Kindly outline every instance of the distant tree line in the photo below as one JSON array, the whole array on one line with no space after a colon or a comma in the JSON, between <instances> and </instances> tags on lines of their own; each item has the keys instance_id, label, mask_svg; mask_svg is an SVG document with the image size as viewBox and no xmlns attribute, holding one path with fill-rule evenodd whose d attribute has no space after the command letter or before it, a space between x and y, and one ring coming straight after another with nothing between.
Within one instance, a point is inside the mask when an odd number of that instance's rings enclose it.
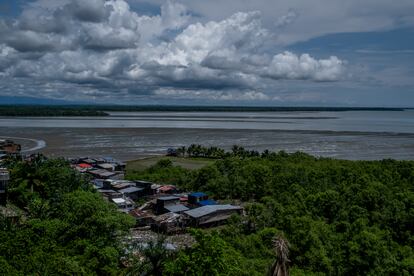
<instances>
[{"instance_id":1,"label":"distant tree line","mask_svg":"<svg viewBox=\"0 0 414 276\"><path fill-rule=\"evenodd\" d=\"M401 108L366 107L274 107L252 106L190 106L156 105L141 105L137 106L121 105L0 105L0 116L107 116L106 111L139 112L151 111L170 112L255 112L280 112L315 111L401 111L405 109Z\"/></svg>"},{"instance_id":2,"label":"distant tree line","mask_svg":"<svg viewBox=\"0 0 414 276\"><path fill-rule=\"evenodd\" d=\"M202 158L217 159L222 159L228 157L235 156L244 158L251 157L256 157L262 155L258 151L254 150L248 150L241 146L236 145L232 146L231 151L226 151L221 148L213 146L209 146L209 147L198 144L192 144L188 147L182 146L176 149L175 152L177 156L186 157ZM262 153L263 154L269 154L269 150Z\"/></svg>"},{"instance_id":3,"label":"distant tree line","mask_svg":"<svg viewBox=\"0 0 414 276\"><path fill-rule=\"evenodd\" d=\"M141 105L137 106L121 105L108 105L102 106L88 106L88 108L110 111L133 111L137 112L142 111L155 111L178 112L228 112L275 112L279 111L283 112L308 111L367 111L365 110L378 111L384 110L393 111L398 111L405 110L402 108L394 108L372 107L309 107L291 106L293 107L285 106L202 106L164 105Z\"/></svg>"},{"instance_id":4,"label":"distant tree line","mask_svg":"<svg viewBox=\"0 0 414 276\"><path fill-rule=\"evenodd\" d=\"M108 114L103 111L94 108L79 106L22 106L0 106L0 116L33 116L37 117L42 116L108 116Z\"/></svg>"}]
</instances>

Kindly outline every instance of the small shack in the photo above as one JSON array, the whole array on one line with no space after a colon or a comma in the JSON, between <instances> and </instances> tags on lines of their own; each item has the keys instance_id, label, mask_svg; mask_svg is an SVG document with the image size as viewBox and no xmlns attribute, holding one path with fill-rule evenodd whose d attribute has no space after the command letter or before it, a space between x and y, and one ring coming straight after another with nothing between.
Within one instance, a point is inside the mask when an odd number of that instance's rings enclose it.
<instances>
[{"instance_id":1,"label":"small shack","mask_svg":"<svg viewBox=\"0 0 414 276\"><path fill-rule=\"evenodd\" d=\"M176 205L180 204L180 198L176 196L165 196L157 199L155 207L155 212L158 214L162 214L168 212L170 211L166 209L167 206Z\"/></svg>"},{"instance_id":2,"label":"small shack","mask_svg":"<svg viewBox=\"0 0 414 276\"><path fill-rule=\"evenodd\" d=\"M108 199L117 198L123 197L122 196L122 194L114 190L110 189L98 189L97 191L104 197Z\"/></svg>"},{"instance_id":3,"label":"small shack","mask_svg":"<svg viewBox=\"0 0 414 276\"><path fill-rule=\"evenodd\" d=\"M151 195L155 194L156 190L153 187L154 183L148 181L140 180L134 180L134 183L135 181L137 187L139 187L144 188L143 193L146 195Z\"/></svg>"},{"instance_id":4,"label":"small shack","mask_svg":"<svg viewBox=\"0 0 414 276\"><path fill-rule=\"evenodd\" d=\"M151 226L152 230L156 232L172 233L182 231L180 230L184 229L184 224L181 215L174 213L167 213L153 218L153 223Z\"/></svg>"},{"instance_id":5,"label":"small shack","mask_svg":"<svg viewBox=\"0 0 414 276\"><path fill-rule=\"evenodd\" d=\"M138 200L138 199L145 194L143 194L144 188L136 187L132 187L134 186L126 188L119 190L118 191L118 192L124 195L129 197L134 200Z\"/></svg>"},{"instance_id":6,"label":"small shack","mask_svg":"<svg viewBox=\"0 0 414 276\"><path fill-rule=\"evenodd\" d=\"M112 202L116 204L119 209L120 210L124 212L128 212L134 209L134 202L131 200L127 198L111 198Z\"/></svg>"},{"instance_id":7,"label":"small shack","mask_svg":"<svg viewBox=\"0 0 414 276\"><path fill-rule=\"evenodd\" d=\"M136 209L129 211L129 215L133 216L135 218L136 222L135 226L138 227L149 227L154 221L154 216L152 213L152 212Z\"/></svg>"},{"instance_id":8,"label":"small shack","mask_svg":"<svg viewBox=\"0 0 414 276\"><path fill-rule=\"evenodd\" d=\"M87 172L93 176L93 177L101 179L107 179L113 177L117 175L118 174L114 172L110 172L106 170L100 169L96 169L92 170L88 170Z\"/></svg>"},{"instance_id":9,"label":"small shack","mask_svg":"<svg viewBox=\"0 0 414 276\"><path fill-rule=\"evenodd\" d=\"M89 164L93 166L97 164L97 161L95 159L89 158L83 158L80 160L84 163L85 163Z\"/></svg>"},{"instance_id":10,"label":"small shack","mask_svg":"<svg viewBox=\"0 0 414 276\"><path fill-rule=\"evenodd\" d=\"M105 159L101 157L97 157L99 158L94 158L94 159L96 162L96 164L100 164L107 163Z\"/></svg>"},{"instance_id":11,"label":"small shack","mask_svg":"<svg viewBox=\"0 0 414 276\"><path fill-rule=\"evenodd\" d=\"M189 210L189 208L184 205L180 204L175 204L177 205L168 205L164 207L168 212L176 213L179 214Z\"/></svg>"},{"instance_id":12,"label":"small shack","mask_svg":"<svg viewBox=\"0 0 414 276\"><path fill-rule=\"evenodd\" d=\"M106 163L98 163L97 167L101 169L104 169L110 171L115 171L115 166L114 164Z\"/></svg>"},{"instance_id":13,"label":"small shack","mask_svg":"<svg viewBox=\"0 0 414 276\"><path fill-rule=\"evenodd\" d=\"M189 220L189 224L193 226L206 226L218 224L222 223L228 219L235 214L242 214L243 208L239 206L236 206L228 204L226 205L209 205L197 208L190 210L184 212L184 214L187 218Z\"/></svg>"},{"instance_id":14,"label":"small shack","mask_svg":"<svg viewBox=\"0 0 414 276\"><path fill-rule=\"evenodd\" d=\"M85 170L93 168L93 166L87 163L81 163L76 165L80 170L84 169Z\"/></svg>"},{"instance_id":15,"label":"small shack","mask_svg":"<svg viewBox=\"0 0 414 276\"><path fill-rule=\"evenodd\" d=\"M112 188L116 190L121 190L130 187L136 187L136 186L135 182L130 181L126 180L115 180L111 179L113 180L109 181Z\"/></svg>"}]
</instances>

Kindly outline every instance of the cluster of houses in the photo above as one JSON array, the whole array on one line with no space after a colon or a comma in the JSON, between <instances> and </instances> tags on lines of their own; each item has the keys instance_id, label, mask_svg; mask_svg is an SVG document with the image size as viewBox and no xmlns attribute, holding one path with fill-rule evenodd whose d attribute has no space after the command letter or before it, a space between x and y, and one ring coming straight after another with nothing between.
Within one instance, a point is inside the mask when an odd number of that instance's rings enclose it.
<instances>
[{"instance_id":1,"label":"cluster of houses","mask_svg":"<svg viewBox=\"0 0 414 276\"><path fill-rule=\"evenodd\" d=\"M153 231L168 233L179 232L187 227L207 227L221 224L228 220L233 214L243 214L243 207L226 204L220 204L213 200L209 199L207 194L200 192L187 193L161 194L153 196L152 199L142 206L129 212L132 215L137 219L137 226L150 226Z\"/></svg>"},{"instance_id":2,"label":"cluster of houses","mask_svg":"<svg viewBox=\"0 0 414 276\"><path fill-rule=\"evenodd\" d=\"M123 179L124 175L125 167L125 163L117 161L110 157L93 158L85 157L79 158L73 158L69 160L73 168L82 173L90 174L93 178L98 179Z\"/></svg>"},{"instance_id":3,"label":"cluster of houses","mask_svg":"<svg viewBox=\"0 0 414 276\"><path fill-rule=\"evenodd\" d=\"M143 230L150 229L157 232L172 233L176 233L181 231L188 227L203 227L214 226L226 222L233 214L243 214L243 207L227 204L221 204L210 198L207 194L200 192L183 192L173 185L161 185L156 183L140 180L124 180L125 165L124 163L116 161L111 158L95 158L83 157L69 160L73 169L90 176L91 181L96 190L101 194L103 198L117 206L118 210L129 214L136 219L136 227ZM5 213L6 194L7 184L9 180L9 172L5 169L0 169L0 212Z\"/></svg>"},{"instance_id":4,"label":"cluster of houses","mask_svg":"<svg viewBox=\"0 0 414 276\"><path fill-rule=\"evenodd\" d=\"M108 201L116 205L119 211L127 213L133 216L136 220L136 226L145 229L151 229L155 231L168 233L179 232L187 227L206 227L221 224L228 220L233 214L243 214L243 207L226 204L221 204L209 198L207 194L200 192L196 192L188 193L181 191L173 185L162 185L147 181L139 180L124 180L124 175L125 165L110 158L90 158L86 157L71 160L72 167L82 173L90 175L92 183L97 191Z\"/></svg>"}]
</instances>

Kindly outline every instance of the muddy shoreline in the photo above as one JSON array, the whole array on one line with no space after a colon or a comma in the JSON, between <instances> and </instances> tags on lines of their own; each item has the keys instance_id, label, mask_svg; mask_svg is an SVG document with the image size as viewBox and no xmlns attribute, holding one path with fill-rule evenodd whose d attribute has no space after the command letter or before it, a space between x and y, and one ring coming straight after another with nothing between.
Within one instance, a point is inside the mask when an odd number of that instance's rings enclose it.
<instances>
[{"instance_id":1,"label":"muddy shoreline","mask_svg":"<svg viewBox=\"0 0 414 276\"><path fill-rule=\"evenodd\" d=\"M153 155L163 155L169 147L187 146L193 143L209 146L218 146L229 150L233 144L241 145L247 148L261 151L267 149L275 151L284 150L289 152L302 151L319 156L356 160L371 160L389 158L404 160L414 160L414 134L383 132L370 132L287 130L252 130L230 129L200 129L178 128L37 128L22 128L0 127L0 136L19 137L45 141L46 146L38 151L52 157L109 156L122 160L131 160Z\"/></svg>"}]
</instances>

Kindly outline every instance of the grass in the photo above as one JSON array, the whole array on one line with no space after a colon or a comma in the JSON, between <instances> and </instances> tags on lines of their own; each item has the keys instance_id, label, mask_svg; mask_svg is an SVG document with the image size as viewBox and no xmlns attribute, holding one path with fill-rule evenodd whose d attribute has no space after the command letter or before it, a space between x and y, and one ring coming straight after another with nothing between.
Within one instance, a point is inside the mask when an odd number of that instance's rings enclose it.
<instances>
[{"instance_id":1,"label":"grass","mask_svg":"<svg viewBox=\"0 0 414 276\"><path fill-rule=\"evenodd\" d=\"M127 162L126 169L128 171L142 171L157 163L160 159L170 159L173 163L174 166L179 166L186 169L192 170L199 169L210 164L214 163L214 160L202 159L195 158L173 157L159 156L154 157L149 157L141 159L129 161Z\"/></svg>"}]
</instances>

